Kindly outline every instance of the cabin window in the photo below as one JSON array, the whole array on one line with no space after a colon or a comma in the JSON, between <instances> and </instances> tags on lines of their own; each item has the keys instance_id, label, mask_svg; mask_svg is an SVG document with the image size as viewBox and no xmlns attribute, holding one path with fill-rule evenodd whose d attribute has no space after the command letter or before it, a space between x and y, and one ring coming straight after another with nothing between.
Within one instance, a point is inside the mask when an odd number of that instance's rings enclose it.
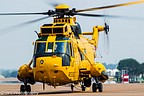
<instances>
[{"instance_id":1,"label":"cabin window","mask_svg":"<svg viewBox=\"0 0 144 96\"><path fill-rule=\"evenodd\" d=\"M46 43L44 42L39 42L41 43L37 43L36 53L45 53Z\"/></svg>"},{"instance_id":2,"label":"cabin window","mask_svg":"<svg viewBox=\"0 0 144 96\"><path fill-rule=\"evenodd\" d=\"M66 43L66 53L70 56L71 56L70 45L69 43Z\"/></svg>"},{"instance_id":3,"label":"cabin window","mask_svg":"<svg viewBox=\"0 0 144 96\"><path fill-rule=\"evenodd\" d=\"M47 52L51 52L50 53L53 51L53 47L54 43L52 42L48 42Z\"/></svg>"},{"instance_id":4,"label":"cabin window","mask_svg":"<svg viewBox=\"0 0 144 96\"><path fill-rule=\"evenodd\" d=\"M71 42L70 45L71 56L74 56L73 48Z\"/></svg>"},{"instance_id":5,"label":"cabin window","mask_svg":"<svg viewBox=\"0 0 144 96\"><path fill-rule=\"evenodd\" d=\"M54 52L59 52L64 53L65 52L64 48L65 50L65 43L63 42L56 42L54 48Z\"/></svg>"},{"instance_id":6,"label":"cabin window","mask_svg":"<svg viewBox=\"0 0 144 96\"><path fill-rule=\"evenodd\" d=\"M55 42L54 49L54 53L58 54L56 55L62 57L62 66L70 66L70 53L69 46L67 42Z\"/></svg>"},{"instance_id":7,"label":"cabin window","mask_svg":"<svg viewBox=\"0 0 144 96\"><path fill-rule=\"evenodd\" d=\"M57 36L56 39L56 41L65 40L69 40L69 38L62 36Z\"/></svg>"},{"instance_id":8,"label":"cabin window","mask_svg":"<svg viewBox=\"0 0 144 96\"><path fill-rule=\"evenodd\" d=\"M62 66L70 66L70 58L71 54L70 49L70 45L67 41L65 44L66 44L66 54L65 52L62 56L63 60L62 61L62 63L63 61Z\"/></svg>"}]
</instances>

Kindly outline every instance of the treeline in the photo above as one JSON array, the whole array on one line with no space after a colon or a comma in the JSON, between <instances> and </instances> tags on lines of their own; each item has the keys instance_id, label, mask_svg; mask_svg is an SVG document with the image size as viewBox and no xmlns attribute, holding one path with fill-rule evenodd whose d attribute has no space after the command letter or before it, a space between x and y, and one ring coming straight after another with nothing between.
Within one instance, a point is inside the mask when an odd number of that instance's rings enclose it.
<instances>
[{"instance_id":1,"label":"treeline","mask_svg":"<svg viewBox=\"0 0 144 96\"><path fill-rule=\"evenodd\" d=\"M12 77L17 77L17 70L4 69L0 69L0 75L4 76L5 78Z\"/></svg>"},{"instance_id":2,"label":"treeline","mask_svg":"<svg viewBox=\"0 0 144 96\"><path fill-rule=\"evenodd\" d=\"M121 71L122 70L127 70L128 74L131 76L139 76L141 74L143 78L144 76L144 63L142 63L142 64L137 61L137 60L130 58L128 59L124 59L119 61L117 68L117 69Z\"/></svg>"}]
</instances>

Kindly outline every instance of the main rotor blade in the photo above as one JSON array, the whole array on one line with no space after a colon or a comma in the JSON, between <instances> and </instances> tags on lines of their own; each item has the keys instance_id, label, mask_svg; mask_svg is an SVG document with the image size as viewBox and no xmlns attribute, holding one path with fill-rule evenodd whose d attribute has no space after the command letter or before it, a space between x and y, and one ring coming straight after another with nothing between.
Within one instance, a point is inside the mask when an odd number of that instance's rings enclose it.
<instances>
[{"instance_id":1,"label":"main rotor blade","mask_svg":"<svg viewBox=\"0 0 144 96\"><path fill-rule=\"evenodd\" d=\"M101 17L114 18L118 18L130 20L144 20L144 18L142 17L137 17L127 16L113 15L105 15L99 14L95 14L81 13L73 13L73 15L85 16L92 17Z\"/></svg>"},{"instance_id":2,"label":"main rotor blade","mask_svg":"<svg viewBox=\"0 0 144 96\"><path fill-rule=\"evenodd\" d=\"M29 24L37 22L45 19L50 17L52 16L45 16L47 17L43 17L38 19L25 22L20 24L21 25Z\"/></svg>"},{"instance_id":3,"label":"main rotor blade","mask_svg":"<svg viewBox=\"0 0 144 96\"><path fill-rule=\"evenodd\" d=\"M22 23L11 26L1 29L0 28L0 32L1 30L0 35L6 34L10 32L9 29L14 30L18 29L22 27L24 27L33 23L46 19L52 16L47 16L45 17L44 17L37 19L29 21ZM3 33L1 33L2 31ZM3 32L3 31L4 31L5 32Z\"/></svg>"},{"instance_id":4,"label":"main rotor blade","mask_svg":"<svg viewBox=\"0 0 144 96\"><path fill-rule=\"evenodd\" d=\"M123 16L113 15L107 15L95 14L82 13L75 13L74 15L86 16L93 17L107 17L105 16L112 18L121 18Z\"/></svg>"},{"instance_id":5,"label":"main rotor blade","mask_svg":"<svg viewBox=\"0 0 144 96\"><path fill-rule=\"evenodd\" d=\"M118 7L131 5L144 3L144 0L138 0L140 1L131 2L119 4L112 5L99 7L91 8L80 10L76 10L76 12L82 12L87 11L100 10L105 9Z\"/></svg>"},{"instance_id":6,"label":"main rotor blade","mask_svg":"<svg viewBox=\"0 0 144 96\"><path fill-rule=\"evenodd\" d=\"M49 13L47 12L42 12L38 13L0 13L0 15L47 15Z\"/></svg>"}]
</instances>

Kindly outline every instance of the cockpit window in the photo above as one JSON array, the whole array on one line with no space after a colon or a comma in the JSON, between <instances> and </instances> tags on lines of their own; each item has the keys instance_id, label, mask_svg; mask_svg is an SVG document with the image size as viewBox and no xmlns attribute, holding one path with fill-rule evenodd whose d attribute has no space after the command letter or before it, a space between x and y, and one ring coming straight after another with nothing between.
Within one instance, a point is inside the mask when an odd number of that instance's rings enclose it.
<instances>
[{"instance_id":1,"label":"cockpit window","mask_svg":"<svg viewBox=\"0 0 144 96\"><path fill-rule=\"evenodd\" d=\"M52 52L53 51L53 47L54 43L52 42L48 42L47 52Z\"/></svg>"},{"instance_id":2,"label":"cockpit window","mask_svg":"<svg viewBox=\"0 0 144 96\"><path fill-rule=\"evenodd\" d=\"M39 42L41 43L37 43L36 53L44 53L45 52L46 44L45 42Z\"/></svg>"},{"instance_id":3,"label":"cockpit window","mask_svg":"<svg viewBox=\"0 0 144 96\"><path fill-rule=\"evenodd\" d=\"M70 59L71 61L70 56L71 56L69 43L67 42L58 41L54 42L36 42L34 58L35 58L34 61L34 66L36 66L36 58L45 56L49 56L56 55L57 57L61 57L62 59L62 66L70 66Z\"/></svg>"},{"instance_id":4,"label":"cockpit window","mask_svg":"<svg viewBox=\"0 0 144 96\"><path fill-rule=\"evenodd\" d=\"M66 46L64 46L68 43L64 42L37 42L35 48L36 46L35 50L36 48L35 53L35 54L44 53L58 53L56 52L61 53L66 53ZM69 48L68 47L68 49L69 49ZM68 51L68 53L69 53L69 52Z\"/></svg>"},{"instance_id":5,"label":"cockpit window","mask_svg":"<svg viewBox=\"0 0 144 96\"><path fill-rule=\"evenodd\" d=\"M59 52L64 53L65 52L64 48L65 50L65 42L56 42L54 48L54 52Z\"/></svg>"}]
</instances>

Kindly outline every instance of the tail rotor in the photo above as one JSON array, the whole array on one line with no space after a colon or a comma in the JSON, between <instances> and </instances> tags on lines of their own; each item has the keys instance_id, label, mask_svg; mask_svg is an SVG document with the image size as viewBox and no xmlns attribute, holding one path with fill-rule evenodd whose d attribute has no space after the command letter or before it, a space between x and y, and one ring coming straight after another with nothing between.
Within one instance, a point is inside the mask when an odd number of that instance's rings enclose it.
<instances>
[{"instance_id":1,"label":"tail rotor","mask_svg":"<svg viewBox=\"0 0 144 96\"><path fill-rule=\"evenodd\" d=\"M105 51L108 55L109 51L110 44L109 35L109 26L105 21L104 26L105 26L104 29L105 33L104 34L104 41Z\"/></svg>"}]
</instances>

